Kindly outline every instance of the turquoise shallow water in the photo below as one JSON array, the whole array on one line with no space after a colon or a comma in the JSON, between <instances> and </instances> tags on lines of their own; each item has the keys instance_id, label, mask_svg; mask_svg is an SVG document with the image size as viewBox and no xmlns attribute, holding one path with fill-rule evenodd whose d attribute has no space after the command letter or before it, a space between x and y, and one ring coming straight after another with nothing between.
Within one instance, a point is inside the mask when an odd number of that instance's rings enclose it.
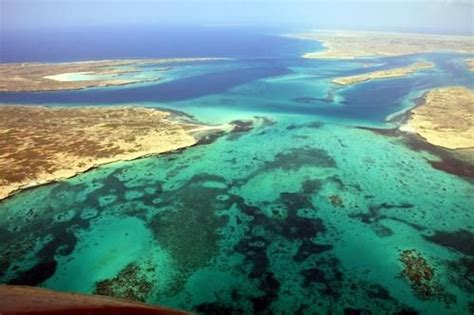
<instances>
[{"instance_id":1,"label":"turquoise shallow water","mask_svg":"<svg viewBox=\"0 0 474 315\"><path fill-rule=\"evenodd\" d=\"M179 109L209 123L227 122L236 119L254 119L254 127L251 131L226 135L211 143L164 155L108 165L65 181L24 191L0 204L0 282L5 283L30 284L59 290L113 295L210 314L268 313L285 314L396 314L469 314L474 309L474 214L472 210L474 187L471 180L434 169L430 162L441 160L434 153L413 150L403 137L378 134L355 126L392 127L394 123L385 123L385 117L413 105L413 99L429 88L446 85L472 86L473 77L460 61L463 56L451 54L426 55L356 61L310 61L290 57L258 60L240 59L192 65L176 65L162 83L114 89L94 89L78 92L0 95L0 101L83 105L112 104L125 97L124 103ZM436 62L436 68L401 79L376 81L342 89L330 84L331 77L408 64L421 58ZM424 295L403 276L402 252L411 249L432 269L429 295ZM364 68L364 63L374 63L374 68ZM151 75L145 68L142 75ZM237 78L224 79L231 74Z\"/></svg>"}]
</instances>

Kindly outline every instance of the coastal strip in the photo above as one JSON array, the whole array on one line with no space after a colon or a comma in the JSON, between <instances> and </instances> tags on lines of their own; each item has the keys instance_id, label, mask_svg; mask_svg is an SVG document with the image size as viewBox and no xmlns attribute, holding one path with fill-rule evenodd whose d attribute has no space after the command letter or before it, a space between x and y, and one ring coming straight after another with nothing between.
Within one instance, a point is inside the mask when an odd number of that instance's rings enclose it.
<instances>
[{"instance_id":1,"label":"coastal strip","mask_svg":"<svg viewBox=\"0 0 474 315\"><path fill-rule=\"evenodd\" d=\"M0 107L0 201L17 191L71 177L101 165L119 161L131 160L146 156L177 150L195 145L202 139L216 133L220 134L231 129L231 125L211 126L199 124L186 117L177 117L178 113L139 107L77 107L73 108L26 106L17 105L9 106Z\"/></svg>"},{"instance_id":2,"label":"coastal strip","mask_svg":"<svg viewBox=\"0 0 474 315\"><path fill-rule=\"evenodd\" d=\"M404 77L415 72L419 71L433 68L435 64L428 62L418 62L408 66L377 71L365 73L357 75L351 76L340 77L332 80L332 82L341 85L350 85L368 81L380 79L395 78Z\"/></svg>"},{"instance_id":3,"label":"coastal strip","mask_svg":"<svg viewBox=\"0 0 474 315\"><path fill-rule=\"evenodd\" d=\"M422 98L418 106L409 111L407 121L400 126L400 131L408 133L414 133L425 139L428 143L448 149L455 150L474 148L474 91L465 87L443 87L428 91Z\"/></svg>"},{"instance_id":4,"label":"coastal strip","mask_svg":"<svg viewBox=\"0 0 474 315\"><path fill-rule=\"evenodd\" d=\"M119 86L138 83L154 82L161 80L160 75L149 77L134 76L134 74L140 72L138 67L164 64L220 60L224 58L170 58L168 59L148 59L126 60L108 60L88 61L61 63L8 63L0 64L0 92L33 92L74 90L95 87ZM168 67L164 69L158 69L161 73L172 68Z\"/></svg>"},{"instance_id":5,"label":"coastal strip","mask_svg":"<svg viewBox=\"0 0 474 315\"><path fill-rule=\"evenodd\" d=\"M286 35L295 38L309 40L313 40L321 42L326 49L322 51L304 54L303 58L322 59L350 59L366 57L383 56L397 56L422 53L439 52L447 51L461 53L472 53L474 50L474 42L470 36L435 35L386 32L333 31L317 31L313 32L301 33Z\"/></svg>"}]
</instances>

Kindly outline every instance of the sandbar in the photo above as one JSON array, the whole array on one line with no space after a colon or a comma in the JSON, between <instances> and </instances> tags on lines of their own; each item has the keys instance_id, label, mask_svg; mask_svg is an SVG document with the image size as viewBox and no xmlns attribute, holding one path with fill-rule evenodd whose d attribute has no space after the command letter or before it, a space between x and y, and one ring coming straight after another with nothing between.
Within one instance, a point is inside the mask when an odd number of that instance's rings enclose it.
<instances>
[{"instance_id":1,"label":"sandbar","mask_svg":"<svg viewBox=\"0 0 474 315\"><path fill-rule=\"evenodd\" d=\"M322 51L309 53L302 56L306 58L327 59L351 59L364 57L385 56L397 56L421 53L438 52L445 52L472 53L474 50L474 41L472 37L466 36L437 35L385 32L338 31L317 31L313 32L301 33L287 35L299 39L320 41L326 49Z\"/></svg>"},{"instance_id":2,"label":"sandbar","mask_svg":"<svg viewBox=\"0 0 474 315\"><path fill-rule=\"evenodd\" d=\"M434 64L429 62L418 62L405 67L394 68L385 70L377 71L370 72L352 76L340 77L332 80L332 82L341 85L350 85L372 80L403 77L421 70L429 69L434 67Z\"/></svg>"},{"instance_id":3,"label":"sandbar","mask_svg":"<svg viewBox=\"0 0 474 315\"><path fill-rule=\"evenodd\" d=\"M194 62L201 61L219 60L223 58L172 58L168 59L148 59L126 60L108 60L88 61L61 63L8 63L0 64L0 92L32 92L51 91L72 90L96 87L118 86L138 83L153 82L160 80L159 76L147 78L134 77L132 73L139 72L139 66L167 63Z\"/></svg>"},{"instance_id":4,"label":"sandbar","mask_svg":"<svg viewBox=\"0 0 474 315\"><path fill-rule=\"evenodd\" d=\"M400 128L401 132L416 133L431 144L448 149L454 150L474 149L474 91L465 87L457 87L445 87L434 89L429 91L422 97L418 106L409 111L409 116L407 120Z\"/></svg>"},{"instance_id":5,"label":"sandbar","mask_svg":"<svg viewBox=\"0 0 474 315\"><path fill-rule=\"evenodd\" d=\"M1 105L0 110L0 199L4 199L16 191L27 188L74 176L100 165L117 161L130 160L145 156L167 152L195 145L202 137L222 130L223 126L209 126L200 124L176 113L141 107L53 107L10 105Z\"/></svg>"}]
</instances>

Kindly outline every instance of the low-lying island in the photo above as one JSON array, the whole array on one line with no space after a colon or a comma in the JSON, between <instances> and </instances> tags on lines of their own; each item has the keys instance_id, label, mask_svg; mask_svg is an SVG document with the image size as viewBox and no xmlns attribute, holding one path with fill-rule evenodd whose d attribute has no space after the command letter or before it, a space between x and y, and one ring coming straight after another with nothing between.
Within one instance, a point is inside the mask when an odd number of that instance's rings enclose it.
<instances>
[{"instance_id":1,"label":"low-lying island","mask_svg":"<svg viewBox=\"0 0 474 315\"><path fill-rule=\"evenodd\" d=\"M385 32L343 31L314 31L305 33L289 34L290 37L306 40L313 40L321 42L326 49L321 51L306 53L302 57L313 59L351 59L378 56L382 57L407 55L423 53L442 52L472 53L474 46L471 36L437 35L409 33Z\"/></svg>"},{"instance_id":2,"label":"low-lying island","mask_svg":"<svg viewBox=\"0 0 474 315\"><path fill-rule=\"evenodd\" d=\"M202 125L166 111L140 107L75 107L70 108L30 106L0 106L0 178L0 200L21 189L51 182L59 179L68 178L102 164L125 160L130 160L149 155L167 152L191 146L197 143L200 135L219 130L221 126L210 126Z\"/></svg>"},{"instance_id":3,"label":"low-lying island","mask_svg":"<svg viewBox=\"0 0 474 315\"><path fill-rule=\"evenodd\" d=\"M409 75L416 72L424 70L433 68L435 64L428 62L418 62L413 64L412 64L405 67L395 68L370 72L365 73L352 76L339 77L332 80L332 82L341 85L351 85L374 80L396 78L401 78Z\"/></svg>"},{"instance_id":4,"label":"low-lying island","mask_svg":"<svg viewBox=\"0 0 474 315\"><path fill-rule=\"evenodd\" d=\"M170 70L169 64L206 61L219 60L223 58L167 58L151 59L109 60L103 60L81 61L62 63L8 63L0 64L0 92L34 92L55 91L74 90L97 87L121 86L125 85L151 82L155 82L161 80L162 76L161 72ZM141 77L139 68L145 66L158 66L156 75ZM166 67L160 67L163 65L169 65Z\"/></svg>"}]
</instances>

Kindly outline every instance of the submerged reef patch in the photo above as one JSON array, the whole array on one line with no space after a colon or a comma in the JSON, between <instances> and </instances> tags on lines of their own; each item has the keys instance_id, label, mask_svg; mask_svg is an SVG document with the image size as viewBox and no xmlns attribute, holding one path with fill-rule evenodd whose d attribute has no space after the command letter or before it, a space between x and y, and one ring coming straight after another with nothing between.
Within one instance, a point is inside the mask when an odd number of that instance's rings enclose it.
<instances>
[{"instance_id":1,"label":"submerged reef patch","mask_svg":"<svg viewBox=\"0 0 474 315\"><path fill-rule=\"evenodd\" d=\"M243 213L251 218L249 222L249 232L244 235L235 247L236 251L244 256L246 264L250 264L249 278L260 280L259 288L264 294L251 299L254 313L269 312L281 293L279 292L281 285L281 276L272 271L271 264L270 248L276 239L281 240L282 244L297 244L302 241L298 251L293 257L293 261L298 264L303 263L313 255L317 256L332 249L332 245L321 245L313 242L318 236L326 232L326 228L322 219L302 217L298 214L300 209L311 209L316 210L312 204L308 194L313 192L319 188L319 183L312 181L308 181L306 187L306 193L281 193L279 199L272 205L285 207L287 215L283 217L273 218L266 216L259 207L247 205L238 195L233 197ZM336 260L326 261L321 261L321 268L331 269ZM334 270L329 275L325 274L321 279L327 276L332 282L335 276L340 278L341 274ZM324 295L334 295L336 291L326 288L320 292ZM312 273L308 271L307 277L314 280ZM284 247L278 250L284 252Z\"/></svg>"},{"instance_id":2,"label":"submerged reef patch","mask_svg":"<svg viewBox=\"0 0 474 315\"><path fill-rule=\"evenodd\" d=\"M242 315L246 313L241 309L237 309L223 304L221 303L215 302L213 303L203 303L198 305L193 309L199 314L214 314L216 315L221 314Z\"/></svg>"},{"instance_id":3,"label":"submerged reef patch","mask_svg":"<svg viewBox=\"0 0 474 315\"><path fill-rule=\"evenodd\" d=\"M246 133L250 131L255 128L255 121L249 120L235 120L229 123L233 126L233 127L226 139L230 141L233 141L238 139Z\"/></svg>"},{"instance_id":4,"label":"submerged reef patch","mask_svg":"<svg viewBox=\"0 0 474 315\"><path fill-rule=\"evenodd\" d=\"M465 159L457 152L459 150L448 150L434 145L427 142L417 134L410 134L405 136L403 141L408 148L417 151L424 151L429 152L439 157L439 160L427 160L433 168L467 179L471 181L474 179L474 166L473 162Z\"/></svg>"},{"instance_id":5,"label":"submerged reef patch","mask_svg":"<svg viewBox=\"0 0 474 315\"><path fill-rule=\"evenodd\" d=\"M305 166L323 167L332 168L336 167L336 161L324 150L316 148L306 147L296 148L283 152L276 154L274 160L266 163L264 170L266 171L277 168L285 170L295 170Z\"/></svg>"},{"instance_id":6,"label":"submerged reef patch","mask_svg":"<svg viewBox=\"0 0 474 315\"><path fill-rule=\"evenodd\" d=\"M293 130L301 128L307 128L318 129L324 126L324 123L319 121L315 121L311 122L302 124L292 124L288 125L286 129L289 130Z\"/></svg>"},{"instance_id":7,"label":"submerged reef patch","mask_svg":"<svg viewBox=\"0 0 474 315\"><path fill-rule=\"evenodd\" d=\"M338 207L344 207L344 204L342 199L341 196L333 194L334 195L329 196L330 201L333 206Z\"/></svg>"},{"instance_id":8,"label":"submerged reef patch","mask_svg":"<svg viewBox=\"0 0 474 315\"><path fill-rule=\"evenodd\" d=\"M464 178L470 181L474 180L474 162L472 159L472 148L470 153L463 154L460 150L449 150L432 144L428 142L423 138L417 134L409 133L402 133L398 128L387 129L358 126L357 129L368 130L376 134L400 139L404 145L410 149L418 152L423 151L428 152L438 157L438 160L426 159L429 164L435 169Z\"/></svg>"},{"instance_id":9,"label":"submerged reef patch","mask_svg":"<svg viewBox=\"0 0 474 315\"><path fill-rule=\"evenodd\" d=\"M134 263L130 263L113 278L100 281L95 284L94 294L96 294L126 299L136 301L145 302L151 291L152 291L153 285L147 278L140 266ZM152 265L149 266L146 272L154 272L156 268Z\"/></svg>"},{"instance_id":10,"label":"submerged reef patch","mask_svg":"<svg viewBox=\"0 0 474 315\"><path fill-rule=\"evenodd\" d=\"M17 277L10 281L9 284L14 285L27 285L32 286L39 285L51 277L55 273L57 266L57 262L53 259L51 260L47 260L41 261L33 266L33 267L25 271L20 273Z\"/></svg>"},{"instance_id":11,"label":"submerged reef patch","mask_svg":"<svg viewBox=\"0 0 474 315\"><path fill-rule=\"evenodd\" d=\"M451 248L456 250L466 255L474 256L474 233L463 229L453 232L443 231L435 231L434 235L428 236L424 236L424 238L431 242L435 243L442 246Z\"/></svg>"},{"instance_id":12,"label":"submerged reef patch","mask_svg":"<svg viewBox=\"0 0 474 315\"><path fill-rule=\"evenodd\" d=\"M303 96L299 97L293 99L293 101L297 103L308 104L317 104L322 102L325 103L332 103L333 101L333 99L329 93L328 97L324 98L316 98L307 96Z\"/></svg>"},{"instance_id":13,"label":"submerged reef patch","mask_svg":"<svg viewBox=\"0 0 474 315\"><path fill-rule=\"evenodd\" d=\"M6 238L4 240L7 250L3 251L0 260L1 269L0 276L3 276L7 283L11 284L35 286L41 284L48 279L55 273L57 265L56 255L66 256L72 253L77 243L77 238L73 231L79 228L86 228L90 225L88 221L80 217L79 211L64 211L63 213L75 213L68 221L56 221L53 219L62 213L55 209L48 208L49 213L44 216L36 215L36 209L26 213L34 213L34 220L27 220L27 224L15 221L25 219L20 217L15 219L11 224L16 226L15 231L15 237ZM25 255L32 255L34 263L15 265L14 261L21 261L21 257L25 257ZM38 239L37 231L45 228L49 234Z\"/></svg>"},{"instance_id":14,"label":"submerged reef patch","mask_svg":"<svg viewBox=\"0 0 474 315\"><path fill-rule=\"evenodd\" d=\"M333 245L325 244L317 244L313 242L305 239L299 247L297 252L293 257L294 261L300 262L304 261L312 255L317 255L330 250L333 248Z\"/></svg>"},{"instance_id":15,"label":"submerged reef patch","mask_svg":"<svg viewBox=\"0 0 474 315\"><path fill-rule=\"evenodd\" d=\"M220 183L221 187L226 187L227 183L224 179L217 176L203 173L194 176L180 188L162 193L162 205L166 205L166 211L156 214L151 220L149 225L159 244L169 251L181 271L188 272L204 266L218 253L219 230L226 222L226 217L216 215L216 211L229 209L232 201L217 197L226 194L226 189L213 185L205 185L211 182Z\"/></svg>"},{"instance_id":16,"label":"submerged reef patch","mask_svg":"<svg viewBox=\"0 0 474 315\"><path fill-rule=\"evenodd\" d=\"M422 254L412 248L411 250L403 250L400 255L400 260L403 265L402 275L407 279L416 295L422 299L439 299L448 304L455 302L455 296L452 295L446 292L437 279L436 271L434 267L428 263L427 259Z\"/></svg>"},{"instance_id":17,"label":"submerged reef patch","mask_svg":"<svg viewBox=\"0 0 474 315\"><path fill-rule=\"evenodd\" d=\"M417 295L424 299L430 298L434 294L433 287L433 283L434 271L432 267L428 264L426 260L421 254L414 250L404 250L400 255L400 260L404 266L402 273L406 278L408 280L414 291Z\"/></svg>"},{"instance_id":18,"label":"submerged reef patch","mask_svg":"<svg viewBox=\"0 0 474 315\"><path fill-rule=\"evenodd\" d=\"M392 218L382 213L382 209L390 209L394 208L405 209L409 209L414 207L414 205L409 203L393 204L385 203L381 203L383 204L369 206L368 212L364 213L353 213L349 214L349 217L359 219L361 222L369 224L372 223L376 223L381 220L388 218Z\"/></svg>"},{"instance_id":19,"label":"submerged reef patch","mask_svg":"<svg viewBox=\"0 0 474 315\"><path fill-rule=\"evenodd\" d=\"M460 259L446 262L447 269L449 273L449 280L456 284L459 287L465 290L471 294L474 294L474 258L463 257Z\"/></svg>"}]
</instances>

